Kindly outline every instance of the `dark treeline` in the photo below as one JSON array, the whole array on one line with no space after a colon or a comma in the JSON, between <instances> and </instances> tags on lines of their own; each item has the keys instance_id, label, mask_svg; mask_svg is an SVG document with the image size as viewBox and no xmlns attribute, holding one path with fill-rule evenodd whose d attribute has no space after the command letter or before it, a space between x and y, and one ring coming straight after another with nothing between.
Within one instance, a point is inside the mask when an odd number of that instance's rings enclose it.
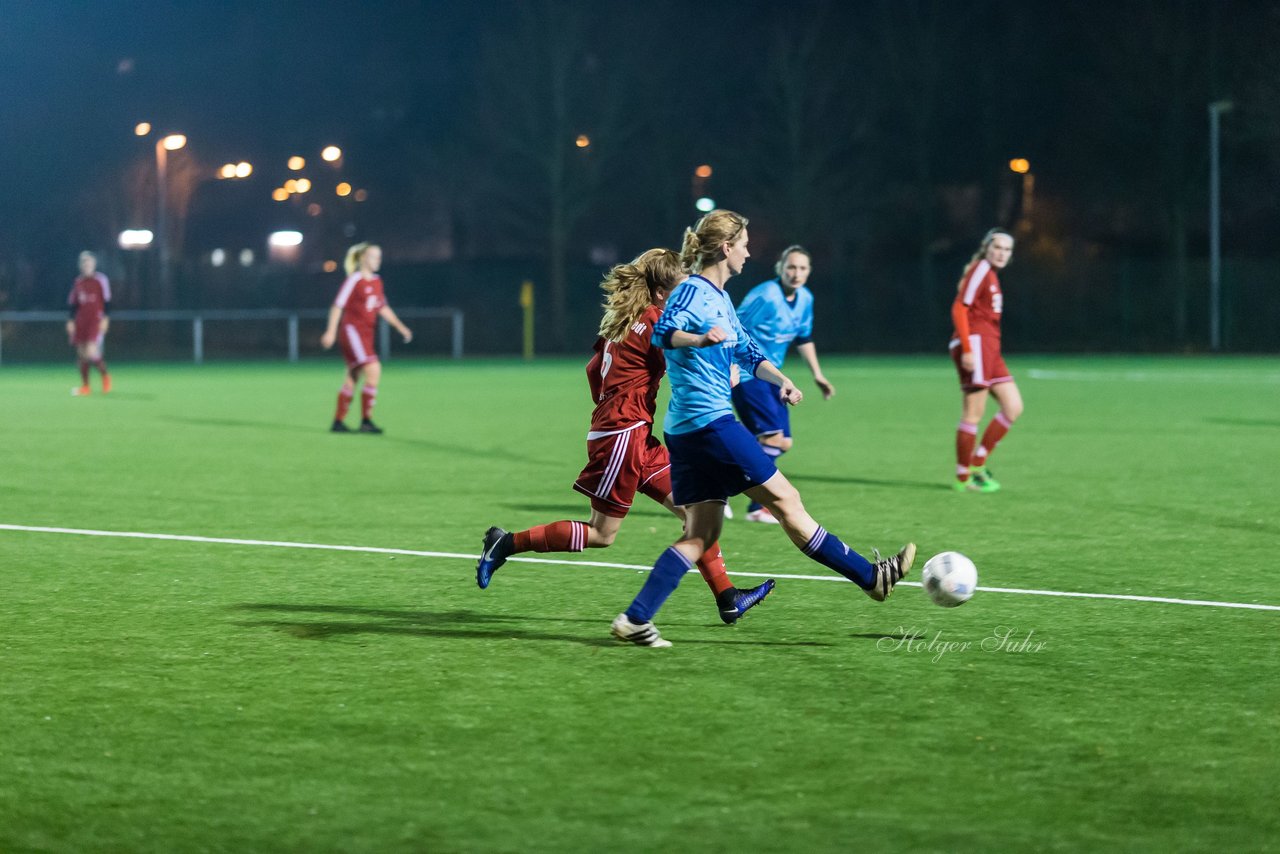
<instances>
[{"instance_id":1,"label":"dark treeline","mask_svg":"<svg viewBox=\"0 0 1280 854\"><path fill-rule=\"evenodd\" d=\"M1230 348L1276 349L1265 319L1280 314L1280 199L1280 3L1240 0L1136 0L1058 4L1004 0L867 0L839 3L529 1L379 12L376 2L356 20L322 10L297 21L292 3L270 12L235 3L220 39L201 34L212 20L158 21L123 38L137 55L137 70L116 68L87 104L40 102L38 90L3 95L6 121L0 135L13 189L0 203L0 308L49 307L65 297L78 248L100 247L122 287L122 303L142 307L323 303L335 282L316 272L356 238L380 241L410 303L457 303L477 313L510 312L519 278L537 284L543 348L575 351L590 337L601 270L654 244L676 245L700 195L751 217L753 261L743 276L752 283L768 276L775 252L796 241L813 250L822 344L840 350L933 348L946 332L948 301L961 267L983 231L995 224L1014 229L1019 241L1008 279L1011 341L1035 348L1197 349L1206 342L1210 103L1230 100L1221 134L1225 318ZM153 259L112 249L118 230L153 221L156 189L151 149L131 138L132 122L146 115L189 129L193 144L170 161L171 242L178 258L175 292L156 290ZM317 191L342 177L370 193L362 204L328 195L270 201L286 155L334 140L345 148L342 174L316 171ZM305 232L304 254L298 266L212 269L207 261L212 248L263 247L264 232L287 225ZM206 180L219 163L244 157L264 163L246 183ZM105 43L89 53L105 60L117 54ZM1011 172L1014 157L1029 161L1029 174Z\"/></svg>"}]
</instances>

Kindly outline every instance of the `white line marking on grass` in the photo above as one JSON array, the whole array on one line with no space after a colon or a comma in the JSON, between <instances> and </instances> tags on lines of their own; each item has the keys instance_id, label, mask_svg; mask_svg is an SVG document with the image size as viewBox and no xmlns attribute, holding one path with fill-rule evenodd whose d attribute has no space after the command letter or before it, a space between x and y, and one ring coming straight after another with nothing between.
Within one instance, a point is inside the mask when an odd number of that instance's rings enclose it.
<instances>
[{"instance_id":1,"label":"white line marking on grass","mask_svg":"<svg viewBox=\"0 0 1280 854\"><path fill-rule=\"evenodd\" d=\"M402 555L454 559L477 560L477 554L469 554L377 547L199 536L136 532L130 532L7 524L0 523L0 530L23 532L236 545ZM979 586L978 590L984 592L1074 598L1100 599L1268 611L1280 611L1280 605L1184 599L1165 597ZM511 557L510 562L538 563L572 567L595 567L648 571L651 566L594 561L571 561L558 559ZM844 583L845 579L836 575L809 575L778 573L747 572L734 570L734 576ZM900 585L919 587L919 582L904 582Z\"/></svg>"},{"instance_id":2,"label":"white line marking on grass","mask_svg":"<svg viewBox=\"0 0 1280 854\"><path fill-rule=\"evenodd\" d=\"M1280 373L1249 374L1237 374L1226 371L1221 372L1199 371L1110 371L1103 369L1097 371L1042 369L1028 369L1024 372L1030 379L1045 380L1086 381L1179 382L1240 383L1257 385L1280 383Z\"/></svg>"}]
</instances>

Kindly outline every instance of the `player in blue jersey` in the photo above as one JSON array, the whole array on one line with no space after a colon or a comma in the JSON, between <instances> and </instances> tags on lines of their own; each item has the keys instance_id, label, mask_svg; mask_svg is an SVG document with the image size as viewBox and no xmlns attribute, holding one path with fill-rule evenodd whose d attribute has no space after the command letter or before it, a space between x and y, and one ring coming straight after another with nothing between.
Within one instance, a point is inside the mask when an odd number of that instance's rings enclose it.
<instances>
[{"instance_id":1,"label":"player in blue jersey","mask_svg":"<svg viewBox=\"0 0 1280 854\"><path fill-rule=\"evenodd\" d=\"M806 286L811 270L811 256L801 245L792 245L783 251L775 265L776 277L753 288L739 304L737 311L741 323L773 365L781 370L790 343L795 342L798 352L805 360L824 399L831 399L836 390L822 372L812 338L813 324L813 295ZM763 451L775 460L792 447L789 411L771 384L743 375L732 391L732 399L739 418L755 436ZM776 516L754 499L748 506L746 521L777 523Z\"/></svg>"},{"instance_id":2,"label":"player in blue jersey","mask_svg":"<svg viewBox=\"0 0 1280 854\"><path fill-rule=\"evenodd\" d=\"M794 405L804 398L793 382L774 366L742 327L724 286L730 277L740 273L749 255L746 217L721 209L707 214L685 233L680 260L691 276L673 291L654 329L653 342L665 350L672 393L663 427L671 461L672 500L686 511L683 536L660 556L632 604L612 622L611 633L620 640L650 647L668 647L651 619L706 549L719 539L727 497L743 492L772 511L792 542L808 556L858 584L871 598L882 602L911 567L917 547L910 543L890 558L868 561L820 526L804 509L800 496L746 428L734 419L731 400L730 364L737 364L743 375L772 383L782 401Z\"/></svg>"}]
</instances>

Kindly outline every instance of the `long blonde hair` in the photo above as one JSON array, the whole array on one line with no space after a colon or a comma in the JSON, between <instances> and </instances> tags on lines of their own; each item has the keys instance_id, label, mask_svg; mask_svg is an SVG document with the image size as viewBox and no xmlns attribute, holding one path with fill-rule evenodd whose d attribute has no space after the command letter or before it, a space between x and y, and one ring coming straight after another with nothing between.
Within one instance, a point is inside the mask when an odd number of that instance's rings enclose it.
<instances>
[{"instance_id":1,"label":"long blonde hair","mask_svg":"<svg viewBox=\"0 0 1280 854\"><path fill-rule=\"evenodd\" d=\"M643 252L631 262L616 265L606 274L600 286L605 293L604 312L599 329L599 335L609 341L616 343L624 338L629 327L638 321L648 306L657 302L659 290L671 291L684 277L679 256L671 249L655 248Z\"/></svg>"},{"instance_id":2,"label":"long blonde hair","mask_svg":"<svg viewBox=\"0 0 1280 854\"><path fill-rule=\"evenodd\" d=\"M683 268L690 273L698 273L708 266L718 263L720 250L737 239L748 224L748 218L728 210L714 210L701 217L694 226L685 230L680 257Z\"/></svg>"},{"instance_id":3,"label":"long blonde hair","mask_svg":"<svg viewBox=\"0 0 1280 854\"><path fill-rule=\"evenodd\" d=\"M373 244L369 242L361 242L350 247L346 254L344 262L344 268L348 275L355 273L359 268L364 255L370 248L380 248L377 244Z\"/></svg>"}]
</instances>

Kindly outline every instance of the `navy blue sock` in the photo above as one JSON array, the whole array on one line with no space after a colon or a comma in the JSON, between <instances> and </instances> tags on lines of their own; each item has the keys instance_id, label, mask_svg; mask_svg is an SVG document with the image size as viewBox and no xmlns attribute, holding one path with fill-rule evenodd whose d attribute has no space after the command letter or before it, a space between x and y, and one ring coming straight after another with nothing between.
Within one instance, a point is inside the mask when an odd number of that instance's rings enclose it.
<instances>
[{"instance_id":1,"label":"navy blue sock","mask_svg":"<svg viewBox=\"0 0 1280 854\"><path fill-rule=\"evenodd\" d=\"M872 564L841 541L837 536L830 534L820 525L812 538L802 549L804 554L830 568L857 584L864 589L868 589L873 585L875 576Z\"/></svg>"},{"instance_id":2,"label":"navy blue sock","mask_svg":"<svg viewBox=\"0 0 1280 854\"><path fill-rule=\"evenodd\" d=\"M651 621L653 617L693 565L688 559L672 546L659 557L640 591L629 608L625 612L628 619L635 623L645 623Z\"/></svg>"},{"instance_id":3,"label":"navy blue sock","mask_svg":"<svg viewBox=\"0 0 1280 854\"><path fill-rule=\"evenodd\" d=\"M753 500L754 501L749 502L747 509L747 512L753 512L762 509L763 505Z\"/></svg>"}]
</instances>

